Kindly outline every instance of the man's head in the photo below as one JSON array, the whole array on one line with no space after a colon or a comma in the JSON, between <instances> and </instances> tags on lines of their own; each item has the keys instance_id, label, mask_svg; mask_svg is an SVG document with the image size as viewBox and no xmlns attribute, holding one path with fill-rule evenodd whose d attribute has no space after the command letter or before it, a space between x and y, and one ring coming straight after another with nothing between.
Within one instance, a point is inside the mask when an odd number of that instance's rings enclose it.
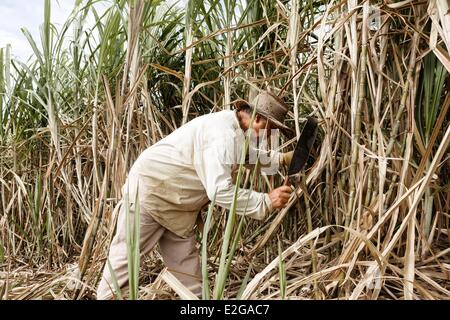
<instances>
[{"instance_id":1,"label":"man's head","mask_svg":"<svg viewBox=\"0 0 450 320\"><path fill-rule=\"evenodd\" d=\"M243 105L238 110L237 108L240 123L242 130L247 131L251 126L255 137L261 137L264 131L268 132L272 129L271 126L270 121L266 118L258 113L256 113L252 126L251 122L253 115L253 108L248 105Z\"/></svg>"},{"instance_id":2,"label":"man's head","mask_svg":"<svg viewBox=\"0 0 450 320\"><path fill-rule=\"evenodd\" d=\"M235 105L240 119L242 129L245 131L250 128L251 121L254 110L256 109L256 115L252 126L254 133L259 138L265 130L269 133L271 129L279 129L286 136L291 137L293 132L290 128L284 125L283 123L288 112L288 107L282 99L268 92L263 91L250 103L244 100L237 101Z\"/></svg>"}]
</instances>

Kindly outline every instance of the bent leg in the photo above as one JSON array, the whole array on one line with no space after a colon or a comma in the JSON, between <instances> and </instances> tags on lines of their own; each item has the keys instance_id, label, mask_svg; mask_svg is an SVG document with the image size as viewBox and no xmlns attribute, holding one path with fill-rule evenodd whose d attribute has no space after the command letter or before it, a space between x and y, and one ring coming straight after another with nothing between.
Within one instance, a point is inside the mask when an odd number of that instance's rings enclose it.
<instances>
[{"instance_id":1,"label":"bent leg","mask_svg":"<svg viewBox=\"0 0 450 320\"><path fill-rule=\"evenodd\" d=\"M117 281L120 288L123 289L128 286L128 259L126 239L126 213L125 206L123 206L119 214L116 233L111 243L108 258ZM140 253L141 257L151 251L164 233L165 229L150 217L152 216L145 213L141 213L140 232ZM107 263L106 263L100 283L97 290L97 300L108 300L113 298L115 294L114 286L111 273ZM129 211L130 221L133 221L134 211L134 206L132 206Z\"/></svg>"},{"instance_id":2,"label":"bent leg","mask_svg":"<svg viewBox=\"0 0 450 320\"><path fill-rule=\"evenodd\" d=\"M199 253L198 249L196 247L195 234L186 239L180 237L166 229L159 242L161 253L168 270L176 276L178 280L198 297L201 297L202 291L202 278Z\"/></svg>"}]
</instances>

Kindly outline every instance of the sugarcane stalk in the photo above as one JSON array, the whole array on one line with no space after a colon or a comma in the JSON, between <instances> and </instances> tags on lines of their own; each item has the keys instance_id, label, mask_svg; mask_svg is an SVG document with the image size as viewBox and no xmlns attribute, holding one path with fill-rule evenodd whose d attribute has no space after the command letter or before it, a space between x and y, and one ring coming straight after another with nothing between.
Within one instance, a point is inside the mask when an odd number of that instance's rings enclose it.
<instances>
[{"instance_id":1,"label":"sugarcane stalk","mask_svg":"<svg viewBox=\"0 0 450 320\"><path fill-rule=\"evenodd\" d=\"M369 10L369 3L365 2L363 5L362 36L361 43L361 52L359 62L359 74L358 72L359 83L356 92L358 92L358 102L355 110L352 110L353 116L352 145L350 177L350 192L345 221L345 226L347 227L351 226L356 200L356 185L357 175L360 174L357 169L357 165L359 157L359 149L361 130L361 116L363 104L365 102L366 92L366 82L368 35L368 26L367 26ZM345 233L345 240L347 240L349 235L348 230ZM356 42L356 38L352 40Z\"/></svg>"}]
</instances>

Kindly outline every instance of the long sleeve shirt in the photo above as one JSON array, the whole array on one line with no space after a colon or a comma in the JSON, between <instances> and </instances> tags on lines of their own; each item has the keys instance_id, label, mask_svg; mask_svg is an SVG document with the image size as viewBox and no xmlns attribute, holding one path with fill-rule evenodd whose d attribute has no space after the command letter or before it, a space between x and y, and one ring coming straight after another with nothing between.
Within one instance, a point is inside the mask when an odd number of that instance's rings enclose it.
<instances>
[{"instance_id":1,"label":"long sleeve shirt","mask_svg":"<svg viewBox=\"0 0 450 320\"><path fill-rule=\"evenodd\" d=\"M146 150L141 154L131 169L122 193L127 193L130 203L138 199L141 209L152 216L156 221L169 230L182 237L187 237L192 231L195 225L199 211L211 200L215 197L215 204L230 210L234 197L235 187L232 182L232 166L240 163L246 135L240 127L236 113L232 111L222 111L196 118ZM272 210L270 198L267 194L245 189L238 189L236 208L237 214L244 215L261 221Z\"/></svg>"}]
</instances>

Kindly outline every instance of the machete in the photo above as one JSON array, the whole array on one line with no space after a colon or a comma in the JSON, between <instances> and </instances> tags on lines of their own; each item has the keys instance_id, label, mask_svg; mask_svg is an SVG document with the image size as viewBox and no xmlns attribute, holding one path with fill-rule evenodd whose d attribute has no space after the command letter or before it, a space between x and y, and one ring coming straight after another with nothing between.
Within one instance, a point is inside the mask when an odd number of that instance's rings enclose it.
<instances>
[{"instance_id":1,"label":"machete","mask_svg":"<svg viewBox=\"0 0 450 320\"><path fill-rule=\"evenodd\" d=\"M316 119L308 116L307 122L296 145L290 166L284 182L284 186L291 186L291 179L303 169L308 159L317 135L318 129L318 123ZM260 238L255 246L249 253L250 257L257 253L259 249L263 247L271 237L279 226L288 209L283 209L280 216L277 217L272 223L270 227L266 232L264 236Z\"/></svg>"},{"instance_id":2,"label":"machete","mask_svg":"<svg viewBox=\"0 0 450 320\"><path fill-rule=\"evenodd\" d=\"M302 170L305 165L307 161L317 135L318 127L317 129L318 124L316 119L312 117L308 117L306 124L297 143L288 172L283 185L290 186L291 184L291 178Z\"/></svg>"}]
</instances>

